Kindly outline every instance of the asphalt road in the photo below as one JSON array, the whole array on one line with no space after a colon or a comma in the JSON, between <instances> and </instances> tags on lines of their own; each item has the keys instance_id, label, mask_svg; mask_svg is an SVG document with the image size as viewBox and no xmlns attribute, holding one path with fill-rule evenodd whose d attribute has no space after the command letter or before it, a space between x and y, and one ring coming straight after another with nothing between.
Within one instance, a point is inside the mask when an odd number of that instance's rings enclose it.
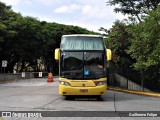
<instances>
[{"instance_id":1,"label":"asphalt road","mask_svg":"<svg viewBox=\"0 0 160 120\"><path fill-rule=\"evenodd\" d=\"M0 84L0 112L9 111L13 111L11 112L18 111L18 112L33 111L37 112L44 111L49 111L43 113L49 116L48 117L42 118L27 118L17 117L13 118L7 117L0 118L0 119L7 120L18 119L16 120L32 119L36 120L51 119L61 120L72 119L86 119L91 120L90 116L95 116L91 119L102 119L107 120L105 119L118 120L137 120L142 119L147 120L154 119L152 120L160 119L159 117L147 117L150 116L156 115L156 113L160 115L160 98L145 96L138 95L120 92L108 91L106 95L101 97L101 100L94 97L78 97L69 99L58 94L58 79L54 77L54 82L50 83L47 82L47 78L38 78L40 79L23 80L10 83ZM125 111L127 116L129 114L128 111L131 111L130 115L134 116L137 112L138 116L144 112L141 111L145 111L144 114L151 113L144 117L125 117L120 115L119 113ZM58 117L51 118L50 116L54 116L55 113ZM155 110L157 112L151 112ZM119 114L113 114L117 112ZM66 117L67 115L72 117ZM86 115L88 117L82 117Z\"/></svg>"}]
</instances>

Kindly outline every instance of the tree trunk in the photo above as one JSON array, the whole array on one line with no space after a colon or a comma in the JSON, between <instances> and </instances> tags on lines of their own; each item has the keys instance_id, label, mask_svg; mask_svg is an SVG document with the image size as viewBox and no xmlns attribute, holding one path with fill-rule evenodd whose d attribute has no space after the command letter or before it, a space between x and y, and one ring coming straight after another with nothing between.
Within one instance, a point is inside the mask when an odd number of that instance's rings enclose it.
<instances>
[{"instance_id":1,"label":"tree trunk","mask_svg":"<svg viewBox=\"0 0 160 120\"><path fill-rule=\"evenodd\" d=\"M23 60L22 63L20 71L21 73L25 67L25 62Z\"/></svg>"}]
</instances>

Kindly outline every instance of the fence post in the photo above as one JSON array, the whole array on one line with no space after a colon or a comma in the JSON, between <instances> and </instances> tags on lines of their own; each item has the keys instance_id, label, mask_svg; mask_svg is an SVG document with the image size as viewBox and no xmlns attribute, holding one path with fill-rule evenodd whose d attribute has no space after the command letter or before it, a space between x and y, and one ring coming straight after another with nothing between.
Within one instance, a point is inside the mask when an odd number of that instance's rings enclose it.
<instances>
[{"instance_id":1,"label":"fence post","mask_svg":"<svg viewBox=\"0 0 160 120\"><path fill-rule=\"evenodd\" d=\"M128 76L129 73L127 69L127 90L129 88L128 86L129 74Z\"/></svg>"},{"instance_id":2,"label":"fence post","mask_svg":"<svg viewBox=\"0 0 160 120\"><path fill-rule=\"evenodd\" d=\"M144 91L144 73L142 68L141 70L141 81L142 91Z\"/></svg>"}]
</instances>

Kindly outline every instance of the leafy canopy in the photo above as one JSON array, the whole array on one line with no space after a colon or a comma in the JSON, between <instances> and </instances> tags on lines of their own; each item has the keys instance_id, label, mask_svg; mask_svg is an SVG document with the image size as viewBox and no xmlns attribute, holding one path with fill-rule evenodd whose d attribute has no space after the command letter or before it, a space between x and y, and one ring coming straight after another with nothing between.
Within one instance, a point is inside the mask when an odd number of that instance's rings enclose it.
<instances>
[{"instance_id":1,"label":"leafy canopy","mask_svg":"<svg viewBox=\"0 0 160 120\"><path fill-rule=\"evenodd\" d=\"M155 65L159 65L160 63L160 7L159 7L154 11L150 11L147 16L143 18L143 22L139 24L138 25L134 24L129 28L129 32L133 35L132 36L130 40L131 42L131 46L130 46L128 51L126 52L129 54L135 59L136 59L136 63L134 64L135 68L141 69L139 68L141 68L145 69L151 66Z\"/></svg>"}]
</instances>

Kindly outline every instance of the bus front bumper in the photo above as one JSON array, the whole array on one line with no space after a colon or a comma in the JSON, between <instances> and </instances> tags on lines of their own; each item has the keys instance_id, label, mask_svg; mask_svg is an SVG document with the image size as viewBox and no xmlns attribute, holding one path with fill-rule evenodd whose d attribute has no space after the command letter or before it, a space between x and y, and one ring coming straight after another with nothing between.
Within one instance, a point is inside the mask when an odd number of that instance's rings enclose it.
<instances>
[{"instance_id":1,"label":"bus front bumper","mask_svg":"<svg viewBox=\"0 0 160 120\"><path fill-rule=\"evenodd\" d=\"M105 85L98 86L92 87L75 87L67 86L59 84L59 94L64 96L67 95L105 95L106 94L107 86Z\"/></svg>"}]
</instances>

